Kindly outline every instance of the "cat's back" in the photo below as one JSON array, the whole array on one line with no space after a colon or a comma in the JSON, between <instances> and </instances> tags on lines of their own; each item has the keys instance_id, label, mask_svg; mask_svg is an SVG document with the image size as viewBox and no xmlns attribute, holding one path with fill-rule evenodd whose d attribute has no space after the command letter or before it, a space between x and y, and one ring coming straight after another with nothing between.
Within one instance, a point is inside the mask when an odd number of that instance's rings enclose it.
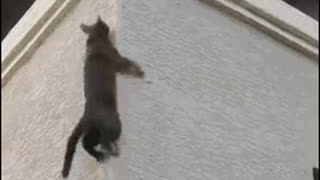
<instances>
[{"instance_id":1,"label":"cat's back","mask_svg":"<svg viewBox=\"0 0 320 180\"><path fill-rule=\"evenodd\" d=\"M116 74L114 70L114 65L111 61L107 59L108 57L101 55L96 55L94 56L90 56L86 57L88 58L85 63L84 72L85 95L87 99L93 99L96 101L106 101L108 105L109 104L114 104L114 96L115 96L114 92L116 84Z\"/></svg>"}]
</instances>

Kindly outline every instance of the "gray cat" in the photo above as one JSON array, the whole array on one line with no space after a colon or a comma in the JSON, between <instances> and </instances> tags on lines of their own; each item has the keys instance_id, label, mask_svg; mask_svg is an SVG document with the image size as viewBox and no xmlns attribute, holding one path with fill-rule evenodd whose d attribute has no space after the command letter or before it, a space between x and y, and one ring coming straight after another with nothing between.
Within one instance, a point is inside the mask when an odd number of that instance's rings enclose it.
<instances>
[{"instance_id":1,"label":"gray cat","mask_svg":"<svg viewBox=\"0 0 320 180\"><path fill-rule=\"evenodd\" d=\"M84 88L86 100L84 114L73 131L68 140L62 174L64 178L68 177L74 153L78 142L82 134L84 134L82 141L83 148L100 163L102 161L107 157L113 156L118 158L119 154L119 150L117 142L121 134L121 122L117 111L116 92L116 73L131 75L138 78L144 78L144 72L139 65L125 57L121 56L109 38L110 32L108 25L98 17L97 22L90 26L81 24L82 31L88 35L87 44L87 56L85 61L84 74ZM95 148L99 143L106 152L98 151Z\"/></svg>"}]
</instances>

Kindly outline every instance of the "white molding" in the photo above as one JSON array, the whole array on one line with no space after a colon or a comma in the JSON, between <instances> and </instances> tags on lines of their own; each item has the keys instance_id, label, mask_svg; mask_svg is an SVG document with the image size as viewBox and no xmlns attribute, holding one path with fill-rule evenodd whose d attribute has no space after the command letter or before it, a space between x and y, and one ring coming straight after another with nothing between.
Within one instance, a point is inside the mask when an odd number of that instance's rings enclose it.
<instances>
[{"instance_id":1,"label":"white molding","mask_svg":"<svg viewBox=\"0 0 320 180\"><path fill-rule=\"evenodd\" d=\"M1 73L2 87L6 84L9 79L18 68L27 60L31 57L36 50L46 38L54 29L60 21L80 0L38 0L31 6L25 14L12 29L1 43L2 47L1 58L2 71Z\"/></svg>"},{"instance_id":2,"label":"white molding","mask_svg":"<svg viewBox=\"0 0 320 180\"><path fill-rule=\"evenodd\" d=\"M267 20L273 24L291 33L318 48L318 34L319 32L318 21L308 16L297 9L288 4L281 0L232 0L238 4L257 15Z\"/></svg>"},{"instance_id":3,"label":"white molding","mask_svg":"<svg viewBox=\"0 0 320 180\"><path fill-rule=\"evenodd\" d=\"M318 43L318 35L319 31L318 22L309 17L298 10L285 3L280 0L198 0L226 12L264 32L279 41L311 58L317 60L319 56Z\"/></svg>"}]
</instances>

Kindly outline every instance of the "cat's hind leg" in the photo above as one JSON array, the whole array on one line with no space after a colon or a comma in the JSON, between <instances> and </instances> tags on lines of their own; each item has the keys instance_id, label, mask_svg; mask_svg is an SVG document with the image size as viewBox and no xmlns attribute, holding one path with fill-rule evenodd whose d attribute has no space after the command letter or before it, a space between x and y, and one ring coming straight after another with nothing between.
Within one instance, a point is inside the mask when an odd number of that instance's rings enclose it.
<instances>
[{"instance_id":1,"label":"cat's hind leg","mask_svg":"<svg viewBox=\"0 0 320 180\"><path fill-rule=\"evenodd\" d=\"M85 150L99 162L102 162L105 158L105 154L102 152L96 150L95 147L96 146L99 144L99 140L100 136L99 132L94 130L95 129L91 129L90 131L89 129L83 138L82 141L82 145Z\"/></svg>"}]
</instances>

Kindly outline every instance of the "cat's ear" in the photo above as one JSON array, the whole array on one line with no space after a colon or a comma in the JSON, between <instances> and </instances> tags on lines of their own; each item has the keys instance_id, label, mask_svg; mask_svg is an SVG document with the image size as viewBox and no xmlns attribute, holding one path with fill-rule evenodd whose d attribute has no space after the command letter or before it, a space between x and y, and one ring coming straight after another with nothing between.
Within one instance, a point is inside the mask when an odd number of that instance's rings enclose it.
<instances>
[{"instance_id":1,"label":"cat's ear","mask_svg":"<svg viewBox=\"0 0 320 180\"><path fill-rule=\"evenodd\" d=\"M84 24L81 24L80 27L84 33L89 34L92 32L93 28L93 26L89 26Z\"/></svg>"},{"instance_id":2,"label":"cat's ear","mask_svg":"<svg viewBox=\"0 0 320 180\"><path fill-rule=\"evenodd\" d=\"M100 16L101 15L98 15L97 22L102 23L103 23L103 21Z\"/></svg>"}]
</instances>

